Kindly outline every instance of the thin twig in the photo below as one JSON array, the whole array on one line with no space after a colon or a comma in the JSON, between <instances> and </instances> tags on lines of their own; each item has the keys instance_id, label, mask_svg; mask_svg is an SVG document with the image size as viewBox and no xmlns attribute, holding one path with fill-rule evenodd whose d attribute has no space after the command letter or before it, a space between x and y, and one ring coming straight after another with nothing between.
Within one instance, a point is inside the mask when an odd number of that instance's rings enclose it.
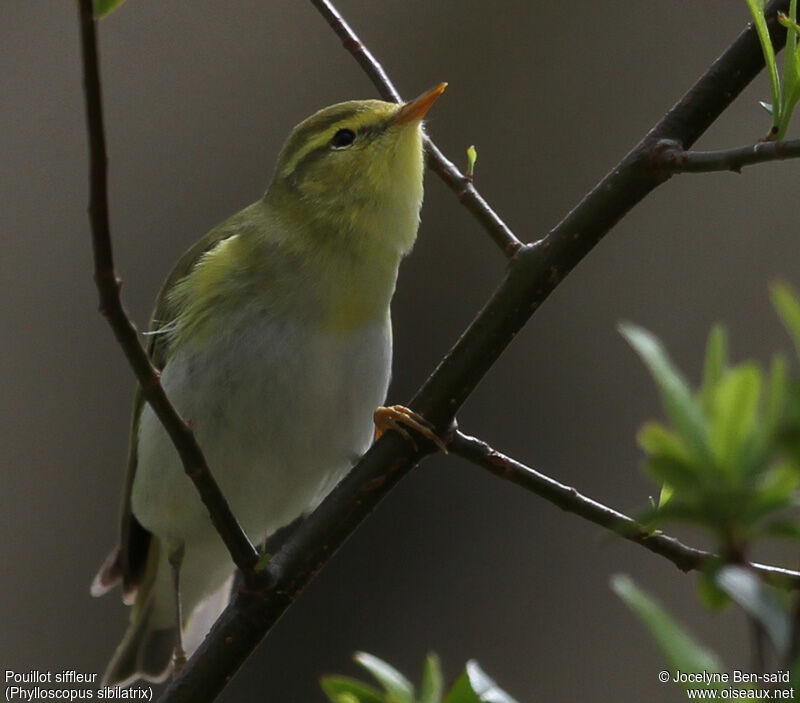
<instances>
[{"instance_id":1,"label":"thin twig","mask_svg":"<svg viewBox=\"0 0 800 703\"><path fill-rule=\"evenodd\" d=\"M137 331L122 305L120 294L121 282L115 271L108 213L107 162L96 34L92 0L80 0L79 4L86 111L90 153L90 202L89 209L95 269L95 278L100 300L100 312L105 316L139 383L143 394L169 435L180 457L186 472L194 483L234 561L252 584L258 580L253 568L260 557L239 525L213 477L191 429L181 418L167 396L160 382L160 373L153 366L139 340Z\"/></svg>"},{"instance_id":2,"label":"thin twig","mask_svg":"<svg viewBox=\"0 0 800 703\"><path fill-rule=\"evenodd\" d=\"M676 539L661 533L649 531L641 524L632 518L581 494L575 488L563 484L497 451L485 442L457 431L449 441L448 448L450 452L490 471L493 475L521 486L568 512L572 513L598 525L667 559L684 572L700 569L710 560L717 558L716 554L688 546ZM752 564L754 571L771 582L800 589L800 572L768 565Z\"/></svg>"},{"instance_id":3,"label":"thin twig","mask_svg":"<svg viewBox=\"0 0 800 703\"><path fill-rule=\"evenodd\" d=\"M462 204L476 217L487 232L507 257L511 258L522 245L520 241L500 217L488 204L473 185L472 180L465 175L442 153L431 139L425 136L425 146L428 156L428 165L457 195ZM394 102L402 102L402 98L384 69L329 0L311 0L312 4L316 7L342 41L345 48L351 53L378 90L379 94L386 100Z\"/></svg>"},{"instance_id":4,"label":"thin twig","mask_svg":"<svg viewBox=\"0 0 800 703\"><path fill-rule=\"evenodd\" d=\"M748 27L724 53L636 147L539 243L522 247L512 259L506 277L480 313L413 398L409 405L445 433L457 411L507 346L548 295L628 211L666 179L652 164L652 149L661 139L673 139L689 148L764 67L763 55L755 32ZM273 583L268 593L240 592L176 680L172 682L160 700L164 703L203 703L214 699L261 640L309 582L398 481L418 463L430 449L416 450L394 433L385 433L266 566ZM789 0L773 0L766 9L776 50L782 47L786 36L775 21L775 12L787 10ZM322 0L312 0L318 7Z\"/></svg>"},{"instance_id":5,"label":"thin twig","mask_svg":"<svg viewBox=\"0 0 800 703\"><path fill-rule=\"evenodd\" d=\"M654 152L654 165L670 173L703 173L719 171L733 171L739 173L743 167L766 162L791 159L800 157L800 139L785 141L766 141L730 149L714 151L684 151L676 141L664 140Z\"/></svg>"}]
</instances>

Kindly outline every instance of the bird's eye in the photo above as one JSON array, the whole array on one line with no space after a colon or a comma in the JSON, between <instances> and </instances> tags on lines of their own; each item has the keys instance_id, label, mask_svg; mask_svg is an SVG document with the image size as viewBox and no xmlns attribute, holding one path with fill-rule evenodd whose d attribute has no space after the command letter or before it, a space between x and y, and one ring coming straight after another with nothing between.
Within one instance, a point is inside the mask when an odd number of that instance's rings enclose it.
<instances>
[{"instance_id":1,"label":"bird's eye","mask_svg":"<svg viewBox=\"0 0 800 703\"><path fill-rule=\"evenodd\" d=\"M343 149L352 145L356 136L352 130L344 128L346 129L341 129L336 132L331 140L330 144L333 149Z\"/></svg>"}]
</instances>

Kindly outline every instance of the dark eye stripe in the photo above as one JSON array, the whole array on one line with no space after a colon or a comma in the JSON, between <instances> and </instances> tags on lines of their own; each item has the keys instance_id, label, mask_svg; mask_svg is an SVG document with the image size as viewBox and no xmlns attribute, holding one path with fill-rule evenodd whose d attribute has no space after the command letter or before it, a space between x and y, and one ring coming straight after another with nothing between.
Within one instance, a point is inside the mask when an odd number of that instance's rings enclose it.
<instances>
[{"instance_id":1,"label":"dark eye stripe","mask_svg":"<svg viewBox=\"0 0 800 703\"><path fill-rule=\"evenodd\" d=\"M331 142L329 141L305 153L302 158L293 166L291 174L288 174L293 181L297 178L299 174L324 155L331 153ZM367 124L359 127L357 136L360 141L366 142L377 137L386 129L389 124L390 120L382 120ZM343 118L339 116L336 121L340 122Z\"/></svg>"}]
</instances>

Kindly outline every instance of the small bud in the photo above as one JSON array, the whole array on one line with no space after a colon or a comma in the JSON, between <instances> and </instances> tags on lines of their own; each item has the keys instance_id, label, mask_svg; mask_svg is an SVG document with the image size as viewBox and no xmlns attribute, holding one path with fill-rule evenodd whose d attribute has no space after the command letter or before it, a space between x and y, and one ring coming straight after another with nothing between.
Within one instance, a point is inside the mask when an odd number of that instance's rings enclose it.
<instances>
[{"instance_id":1,"label":"small bud","mask_svg":"<svg viewBox=\"0 0 800 703\"><path fill-rule=\"evenodd\" d=\"M267 567L269 563L272 558L272 554L267 552L263 552L256 563L254 569L257 573L264 571Z\"/></svg>"},{"instance_id":2,"label":"small bud","mask_svg":"<svg viewBox=\"0 0 800 703\"><path fill-rule=\"evenodd\" d=\"M800 25L784 13L780 12L778 15L778 19L779 23L785 27L794 31L798 34L800 34Z\"/></svg>"},{"instance_id":3,"label":"small bud","mask_svg":"<svg viewBox=\"0 0 800 703\"><path fill-rule=\"evenodd\" d=\"M474 170L477 159L477 151L474 145L472 145L466 150L467 156L467 167L466 171L465 176L468 180L472 181L474 176Z\"/></svg>"},{"instance_id":4,"label":"small bud","mask_svg":"<svg viewBox=\"0 0 800 703\"><path fill-rule=\"evenodd\" d=\"M95 19L102 19L112 12L126 0L93 0L93 6Z\"/></svg>"}]
</instances>

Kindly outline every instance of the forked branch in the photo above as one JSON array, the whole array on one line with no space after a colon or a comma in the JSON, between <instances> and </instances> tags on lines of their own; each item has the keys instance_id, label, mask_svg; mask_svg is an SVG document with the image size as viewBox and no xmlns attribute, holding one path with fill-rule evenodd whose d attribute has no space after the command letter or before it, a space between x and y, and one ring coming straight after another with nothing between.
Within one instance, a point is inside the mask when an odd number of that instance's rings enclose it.
<instances>
[{"instance_id":1,"label":"forked branch","mask_svg":"<svg viewBox=\"0 0 800 703\"><path fill-rule=\"evenodd\" d=\"M688 546L676 539L660 532L652 532L632 518L581 494L575 488L563 484L499 452L479 439L457 432L451 439L448 446L449 451L487 470L501 479L510 481L530 491L562 509L600 526L667 559L684 572L700 569L717 556L713 553ZM750 564L751 568L766 580L785 587L800 588L800 572L764 564Z\"/></svg>"},{"instance_id":2,"label":"forked branch","mask_svg":"<svg viewBox=\"0 0 800 703\"><path fill-rule=\"evenodd\" d=\"M792 159L800 157L800 140L774 141L765 141L726 150L708 151L685 151L677 142L665 140L654 151L654 164L670 173L704 173L720 171L740 172L746 166L774 161Z\"/></svg>"},{"instance_id":3,"label":"forked branch","mask_svg":"<svg viewBox=\"0 0 800 703\"><path fill-rule=\"evenodd\" d=\"M749 28L740 36L650 132L551 232L535 244L520 247L511 259L507 275L488 302L409 404L446 434L459 408L525 323L558 284L611 229L631 209L669 176L653 166L653 148L661 139L673 140L689 148L764 67L763 57L756 33ZM388 433L375 443L351 472L300 527L267 565L272 585L267 593L242 590L222 615L196 654L162 697L162 701L192 703L212 701L251 652L306 585L394 485L426 455L393 433ZM383 70L342 20L329 1L312 0L333 26L385 96L397 98ZM786 36L775 21L776 11L786 11L789 0L772 0L767 9L775 47L782 47Z\"/></svg>"},{"instance_id":4,"label":"forked branch","mask_svg":"<svg viewBox=\"0 0 800 703\"><path fill-rule=\"evenodd\" d=\"M489 205L474 186L471 179L466 176L442 153L431 139L425 136L425 146L428 156L428 165L457 195L462 204L476 217L493 240L507 257L512 257L521 246L521 242L500 217ZM334 31L342 40L344 47L351 53L375 86L381 96L387 101L402 102L402 98L384 69L329 0L311 0L312 4L316 7Z\"/></svg>"}]
</instances>

